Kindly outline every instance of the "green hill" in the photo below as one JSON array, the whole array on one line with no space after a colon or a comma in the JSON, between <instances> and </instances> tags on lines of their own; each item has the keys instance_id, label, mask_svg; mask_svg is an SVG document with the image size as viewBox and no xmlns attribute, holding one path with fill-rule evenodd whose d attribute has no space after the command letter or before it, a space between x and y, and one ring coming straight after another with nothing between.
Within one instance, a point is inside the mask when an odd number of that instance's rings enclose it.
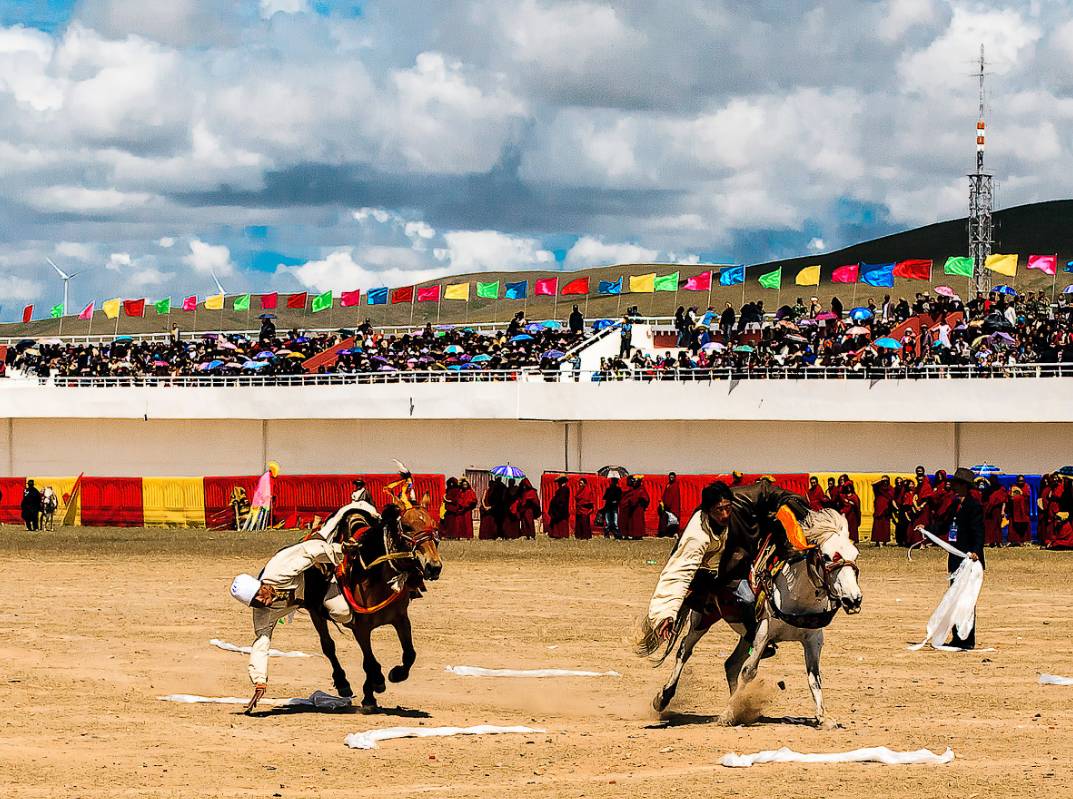
<instances>
[{"instance_id":1,"label":"green hill","mask_svg":"<svg viewBox=\"0 0 1073 799\"><path fill-rule=\"evenodd\" d=\"M888 292L895 298L946 284L968 297L969 281L959 277L945 277L940 270L947 256L967 253L967 219L961 218L913 229L823 254L750 265L745 286L713 286L709 300L717 308L727 301L739 305L744 297L764 299L768 309L801 297L817 296L824 301L837 294L845 303L864 302L870 297L878 301ZM564 317L576 302L589 318L614 317L635 303L645 315L671 316L678 305L705 307L709 302L708 293L686 291L604 297L532 297L532 280L558 276L561 285L573 277L588 275L594 293L599 280L614 280L622 276L680 271L682 278L710 270L712 266L674 266L654 264L624 264L570 272L524 271L463 274L420 285L483 281L530 280L530 296L526 302L501 299L371 306L336 308L313 315L310 310L276 309L278 329L352 327L368 317L374 325L397 325L508 320L516 310L525 309L529 319ZM994 252L1021 254L1018 277L1009 282L1019 290L1052 289L1052 278L1024 267L1027 255L1058 253L1060 267L1073 258L1073 199L1028 204L996 212ZM173 321L183 331L257 328L259 304L255 296L250 313L230 311L230 297L224 311L173 312L170 317L158 317L150 306L142 319L121 316L117 332L130 334L165 331ZM936 265L933 282L897 280L894 290L830 283L830 274L837 266L856 262L879 263L913 258L932 258ZM108 334L116 332L116 320L107 320L99 309L91 322L68 317L61 321L63 335ZM0 337L41 337L61 333L60 320L48 319L25 324L0 324ZM796 287L792 280L800 268L818 264L823 268L819 287ZM780 265L784 267L782 292L759 287L755 277ZM1073 275L1060 271L1056 284L1058 293L1073 280ZM995 283L1006 280L996 274Z\"/></svg>"}]
</instances>

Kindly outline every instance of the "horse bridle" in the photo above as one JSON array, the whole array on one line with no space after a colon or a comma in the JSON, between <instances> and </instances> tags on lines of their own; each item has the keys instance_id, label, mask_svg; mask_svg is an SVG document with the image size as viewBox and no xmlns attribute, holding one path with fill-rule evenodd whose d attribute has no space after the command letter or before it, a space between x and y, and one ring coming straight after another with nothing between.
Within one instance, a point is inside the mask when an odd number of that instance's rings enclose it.
<instances>
[{"instance_id":1,"label":"horse bridle","mask_svg":"<svg viewBox=\"0 0 1073 799\"><path fill-rule=\"evenodd\" d=\"M404 561L419 562L418 549L429 540L438 544L440 539L437 528L430 528L409 533L402 529L400 519L399 528L394 531L385 526L384 532L385 538L385 554L377 558L371 563L363 567L367 570L386 561L396 573L402 573L403 569L396 565L396 561ZM397 539L407 546L409 550L398 550L391 548Z\"/></svg>"},{"instance_id":2,"label":"horse bridle","mask_svg":"<svg viewBox=\"0 0 1073 799\"><path fill-rule=\"evenodd\" d=\"M855 577L859 577L860 571L855 560L849 560L842 557L840 553L836 553L829 561L818 548L814 551L820 556L812 559L816 562L813 568L818 567L818 586L824 590L829 600L833 602L840 601L835 591L834 583L842 569L850 568L854 571Z\"/></svg>"}]
</instances>

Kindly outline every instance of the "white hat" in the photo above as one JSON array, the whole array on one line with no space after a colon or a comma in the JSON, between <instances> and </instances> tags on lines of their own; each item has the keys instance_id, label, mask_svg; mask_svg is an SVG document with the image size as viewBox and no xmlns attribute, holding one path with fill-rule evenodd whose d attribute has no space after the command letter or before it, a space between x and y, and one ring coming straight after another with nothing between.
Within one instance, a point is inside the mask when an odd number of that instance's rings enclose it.
<instances>
[{"instance_id":1,"label":"white hat","mask_svg":"<svg viewBox=\"0 0 1073 799\"><path fill-rule=\"evenodd\" d=\"M234 578L230 588L231 594L236 600L249 607L256 596L261 586L261 581L247 574L241 574Z\"/></svg>"}]
</instances>

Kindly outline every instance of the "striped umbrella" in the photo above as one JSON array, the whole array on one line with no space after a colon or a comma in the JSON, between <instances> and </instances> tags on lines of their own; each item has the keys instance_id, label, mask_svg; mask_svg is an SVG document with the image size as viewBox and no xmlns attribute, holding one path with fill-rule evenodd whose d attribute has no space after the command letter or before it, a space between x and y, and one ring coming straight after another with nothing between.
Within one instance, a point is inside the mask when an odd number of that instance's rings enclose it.
<instances>
[{"instance_id":1,"label":"striped umbrella","mask_svg":"<svg viewBox=\"0 0 1073 799\"><path fill-rule=\"evenodd\" d=\"M509 464L496 466L491 469L491 474L501 477L512 479L516 479L525 477L524 472L520 469Z\"/></svg>"},{"instance_id":2,"label":"striped umbrella","mask_svg":"<svg viewBox=\"0 0 1073 799\"><path fill-rule=\"evenodd\" d=\"M986 476L1002 474L1003 470L996 465L984 463L985 464L978 464L971 467L971 471L978 476Z\"/></svg>"}]
</instances>

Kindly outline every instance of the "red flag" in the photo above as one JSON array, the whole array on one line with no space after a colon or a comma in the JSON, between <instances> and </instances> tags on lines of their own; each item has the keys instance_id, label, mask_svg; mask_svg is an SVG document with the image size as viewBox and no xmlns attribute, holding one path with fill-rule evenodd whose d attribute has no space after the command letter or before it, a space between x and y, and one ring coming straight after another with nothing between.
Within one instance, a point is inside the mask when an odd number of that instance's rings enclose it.
<instances>
[{"instance_id":1,"label":"red flag","mask_svg":"<svg viewBox=\"0 0 1073 799\"><path fill-rule=\"evenodd\" d=\"M353 291L345 291L341 292L341 307L351 307L360 305L361 291L359 290L355 290Z\"/></svg>"},{"instance_id":2,"label":"red flag","mask_svg":"<svg viewBox=\"0 0 1073 799\"><path fill-rule=\"evenodd\" d=\"M395 289L391 293L391 304L412 303L414 300L414 287L411 286Z\"/></svg>"},{"instance_id":3,"label":"red flag","mask_svg":"<svg viewBox=\"0 0 1073 799\"><path fill-rule=\"evenodd\" d=\"M589 277L583 277L572 280L563 286L561 290L561 295L587 295L589 292Z\"/></svg>"},{"instance_id":4,"label":"red flag","mask_svg":"<svg viewBox=\"0 0 1073 799\"><path fill-rule=\"evenodd\" d=\"M440 302L440 285L418 288L417 291L417 302Z\"/></svg>"},{"instance_id":5,"label":"red flag","mask_svg":"<svg viewBox=\"0 0 1073 799\"><path fill-rule=\"evenodd\" d=\"M540 295L556 296L558 283L558 278L545 278L534 281L534 295Z\"/></svg>"},{"instance_id":6,"label":"red flag","mask_svg":"<svg viewBox=\"0 0 1073 799\"><path fill-rule=\"evenodd\" d=\"M278 308L278 292L274 292L269 294L260 295L260 308L263 310L273 310Z\"/></svg>"},{"instance_id":7,"label":"red flag","mask_svg":"<svg viewBox=\"0 0 1073 799\"><path fill-rule=\"evenodd\" d=\"M287 297L286 306L289 309L305 309L307 301L307 292L293 293Z\"/></svg>"},{"instance_id":8,"label":"red flag","mask_svg":"<svg viewBox=\"0 0 1073 799\"><path fill-rule=\"evenodd\" d=\"M694 291L707 291L711 289L712 272L708 271L687 278L683 287L685 290Z\"/></svg>"},{"instance_id":9,"label":"red flag","mask_svg":"<svg viewBox=\"0 0 1073 799\"><path fill-rule=\"evenodd\" d=\"M124 312L128 317L144 317L145 299L139 299L137 300L124 300L122 304Z\"/></svg>"},{"instance_id":10,"label":"red flag","mask_svg":"<svg viewBox=\"0 0 1073 799\"><path fill-rule=\"evenodd\" d=\"M1057 271L1057 255L1029 255L1028 258L1027 268L1041 271L1050 276L1054 276Z\"/></svg>"},{"instance_id":11,"label":"red flag","mask_svg":"<svg viewBox=\"0 0 1073 799\"><path fill-rule=\"evenodd\" d=\"M22 318L22 322L25 324L29 323L32 319L34 305L28 305L24 307Z\"/></svg>"},{"instance_id":12,"label":"red flag","mask_svg":"<svg viewBox=\"0 0 1073 799\"><path fill-rule=\"evenodd\" d=\"M851 264L838 267L833 271L831 281L837 283L856 283L858 279L859 269L859 264Z\"/></svg>"},{"instance_id":13,"label":"red flag","mask_svg":"<svg viewBox=\"0 0 1073 799\"><path fill-rule=\"evenodd\" d=\"M196 295L183 298L182 305L182 311L196 311L198 301Z\"/></svg>"},{"instance_id":14,"label":"red flag","mask_svg":"<svg viewBox=\"0 0 1073 799\"><path fill-rule=\"evenodd\" d=\"M932 259L911 259L897 262L893 271L893 276L917 280L930 280L933 264Z\"/></svg>"}]
</instances>

